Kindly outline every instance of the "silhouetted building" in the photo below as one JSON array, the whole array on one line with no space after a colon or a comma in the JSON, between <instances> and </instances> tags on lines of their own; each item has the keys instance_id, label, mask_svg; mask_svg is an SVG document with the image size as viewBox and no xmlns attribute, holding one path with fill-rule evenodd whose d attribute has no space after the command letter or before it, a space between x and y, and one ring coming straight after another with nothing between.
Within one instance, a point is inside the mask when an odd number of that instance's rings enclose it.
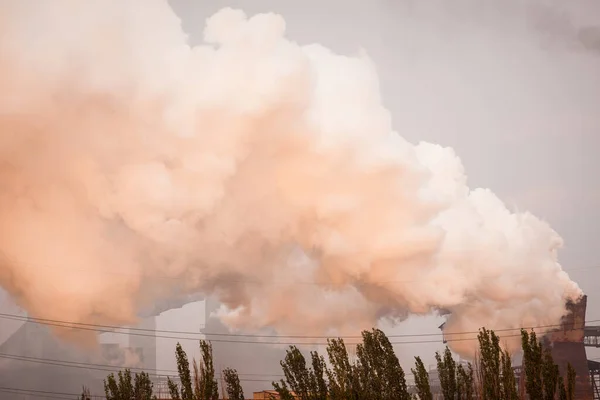
<instances>
[{"instance_id":1,"label":"silhouetted building","mask_svg":"<svg viewBox=\"0 0 600 400\"><path fill-rule=\"evenodd\" d=\"M281 379L281 368L279 363L285 356L285 348L276 348L271 344L257 344L247 343L250 341L254 342L261 340L252 337L220 336L231 331L216 318L210 318L210 314L218 309L221 303L209 297L206 301L206 314L205 328L201 330L207 340L211 341L213 348L213 354L215 370L219 373L226 367L237 369L239 373L239 377L245 393L258 392L266 386L271 386L269 382ZM236 344L238 341L243 343Z\"/></svg>"}]
</instances>

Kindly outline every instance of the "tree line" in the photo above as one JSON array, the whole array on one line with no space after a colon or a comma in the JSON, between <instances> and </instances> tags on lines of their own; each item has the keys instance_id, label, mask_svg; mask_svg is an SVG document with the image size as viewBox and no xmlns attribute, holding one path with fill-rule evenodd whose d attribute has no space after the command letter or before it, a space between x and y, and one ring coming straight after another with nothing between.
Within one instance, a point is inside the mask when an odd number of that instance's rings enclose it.
<instances>
[{"instance_id":1,"label":"tree line","mask_svg":"<svg viewBox=\"0 0 600 400\"><path fill-rule=\"evenodd\" d=\"M356 345L356 356L351 358L343 339L327 339L327 360L316 351L311 351L308 360L296 346L290 346L286 351L285 358L280 362L284 378L271 384L281 400L434 400L434 389L428 371L420 357L415 357L415 365L410 371L414 378L414 386L409 389L404 371L387 336L379 328L362 332L362 343ZM493 331L482 328L477 337L479 347L478 354L474 362L464 364L456 361L449 348L435 354L437 379L441 396L445 400L477 399L482 400L575 400L575 371L569 363L565 376L561 376L558 366L554 363L550 350L542 345L534 332L521 331L521 342L523 354L521 377L523 384L518 386L511 362L511 354L500 346L500 339ZM172 400L219 400L219 389L213 364L212 346L208 341L200 340L200 361L189 361L186 353L178 342L175 352L180 383L168 379L169 392ZM115 376L112 372L104 381L106 400L154 400L153 384L148 374L144 372L133 374L126 368ZM237 371L229 368L222 371L226 395L229 400L245 400L244 394ZM89 392L85 387L79 400L90 400Z\"/></svg>"}]
</instances>

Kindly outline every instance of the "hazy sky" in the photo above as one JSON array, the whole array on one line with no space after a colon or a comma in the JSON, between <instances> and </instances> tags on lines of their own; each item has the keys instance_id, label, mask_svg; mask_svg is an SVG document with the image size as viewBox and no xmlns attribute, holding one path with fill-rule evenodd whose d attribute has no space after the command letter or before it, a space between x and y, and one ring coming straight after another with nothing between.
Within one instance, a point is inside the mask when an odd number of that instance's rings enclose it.
<instances>
[{"instance_id":1,"label":"hazy sky","mask_svg":"<svg viewBox=\"0 0 600 400\"><path fill-rule=\"evenodd\" d=\"M588 295L588 320L600 319L600 258L595 250L600 236L600 182L598 178L600 139L600 2L578 0L570 2L523 0L489 1L459 0L449 5L445 1L377 0L372 1L344 0L285 2L274 0L228 1L172 0L171 5L180 16L193 44L200 42L205 19L223 7L241 8L249 15L261 12L281 13L287 22L287 36L301 44L320 43L339 53L353 55L363 47L377 66L385 105L392 113L394 128L410 141L428 141L453 147L464 163L471 187L488 187L516 210L528 210L550 222L566 241L559 260ZM439 319L412 318L393 331L416 333L435 332ZM410 362L414 353L428 357L438 346L419 345L397 348L402 361Z\"/></svg>"}]
</instances>

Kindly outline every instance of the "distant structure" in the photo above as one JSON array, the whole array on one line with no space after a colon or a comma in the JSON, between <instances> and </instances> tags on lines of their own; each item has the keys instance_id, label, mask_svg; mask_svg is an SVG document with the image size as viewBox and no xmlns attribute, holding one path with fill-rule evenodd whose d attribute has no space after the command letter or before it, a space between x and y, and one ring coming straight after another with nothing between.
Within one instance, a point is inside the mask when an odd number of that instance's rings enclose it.
<instances>
[{"instance_id":1,"label":"distant structure","mask_svg":"<svg viewBox=\"0 0 600 400\"><path fill-rule=\"evenodd\" d=\"M592 390L589 367L585 347L585 330L586 332L585 322L587 302L587 296L583 296L577 303L570 302L566 304L569 314L564 317L559 328L548 333L544 338L545 343L551 350L554 361L559 367L561 374L566 373L567 365L570 363L575 369L577 374L577 378L575 390L575 398L579 400L590 400L594 399Z\"/></svg>"},{"instance_id":2,"label":"distant structure","mask_svg":"<svg viewBox=\"0 0 600 400\"><path fill-rule=\"evenodd\" d=\"M11 355L7 357L0 357L0 387L13 387L50 392L79 392L83 384L89 387L93 393L102 393L103 381L108 373L104 368L86 368L82 366L90 363L115 365L115 371L120 366L129 364L151 371L156 369L156 339L153 331L155 327L155 318L144 319L138 327L144 329L143 336L111 333L101 335L101 342L106 339L100 346L103 361L93 357L88 351L58 339L45 324L33 320L27 321L27 314L23 311L3 309L3 313L21 317L18 325L16 319L6 320L13 324L6 324L0 319L2 329L9 328L3 334L0 346L0 355ZM40 398L40 394L28 394L24 393L19 395L19 400L35 400ZM6 398L0 394L0 399Z\"/></svg>"},{"instance_id":3,"label":"distant structure","mask_svg":"<svg viewBox=\"0 0 600 400\"><path fill-rule=\"evenodd\" d=\"M551 351L554 361L559 367L561 374L565 375L568 363L573 366L577 374L575 393L575 398L579 400L600 400L600 362L587 359L585 347L600 347L600 326L585 326L587 296L583 295L577 302L567 302L566 307L569 312L562 320L559 328L549 332L542 338L543 342ZM521 367L514 367L517 382L521 382ZM439 327L443 332L445 324Z\"/></svg>"},{"instance_id":4,"label":"distant structure","mask_svg":"<svg viewBox=\"0 0 600 400\"><path fill-rule=\"evenodd\" d=\"M156 338L155 334L156 326L156 317L150 317L142 320L136 327L119 329L119 333L105 333L100 337L103 358L112 365L123 366L129 366L137 368L141 368L147 371L153 371L157 369L156 364Z\"/></svg>"},{"instance_id":5,"label":"distant structure","mask_svg":"<svg viewBox=\"0 0 600 400\"><path fill-rule=\"evenodd\" d=\"M210 314L218 310L220 303L212 298L207 298L205 305L205 328L201 330L207 340L211 341L213 349L213 357L215 370L219 373L226 367L237 369L240 374L240 380L245 393L261 392L265 383L245 375L249 368L255 373L264 374L265 379L277 381L282 377L276 375L271 375L285 356L285 349L259 344L254 345L246 343L250 340L260 340L255 338L248 338L222 335L230 333L229 329L216 318L210 318ZM235 341L243 342L237 345Z\"/></svg>"},{"instance_id":6,"label":"distant structure","mask_svg":"<svg viewBox=\"0 0 600 400\"><path fill-rule=\"evenodd\" d=\"M253 400L269 400L280 399L280 397L278 393L274 390L262 390L264 391L257 392L253 392ZM297 394L296 396L293 392L291 393L294 398L298 398Z\"/></svg>"}]
</instances>

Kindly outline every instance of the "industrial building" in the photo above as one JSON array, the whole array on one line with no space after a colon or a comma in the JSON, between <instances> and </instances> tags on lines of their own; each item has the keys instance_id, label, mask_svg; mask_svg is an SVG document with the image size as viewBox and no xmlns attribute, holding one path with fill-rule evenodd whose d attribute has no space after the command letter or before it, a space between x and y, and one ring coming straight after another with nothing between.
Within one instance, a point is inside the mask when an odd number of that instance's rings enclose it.
<instances>
[{"instance_id":1,"label":"industrial building","mask_svg":"<svg viewBox=\"0 0 600 400\"><path fill-rule=\"evenodd\" d=\"M138 336L127 335L127 329L119 329L120 333L107 333L100 335L100 349L84 349L56 338L48 326L42 323L26 320L27 314L21 309L5 300L1 312L7 315L14 315L20 318L2 320L2 335L0 345L0 387L15 387L46 392L68 393L79 393L83 385L88 386L93 393L103 393L103 381L108 373L106 367L83 367L87 365L115 365L115 370L124 365L139 367L149 371L156 369L156 348L154 335ZM0 399L37 400L41 398L41 394L14 394L0 393ZM142 321L139 327L154 330L154 318L149 318Z\"/></svg>"},{"instance_id":2,"label":"industrial building","mask_svg":"<svg viewBox=\"0 0 600 400\"><path fill-rule=\"evenodd\" d=\"M561 321L560 327L549 332L542 339L545 346L550 348L554 361L559 367L560 372L564 377L568 363L573 366L577 374L575 396L576 400L600 400L600 362L587 359L586 347L600 347L600 326L585 326L586 316L587 296L583 296L576 302L570 302L565 305L569 312ZM515 367L514 371L522 393L524 390L520 367ZM439 328L444 331L444 323Z\"/></svg>"}]
</instances>

